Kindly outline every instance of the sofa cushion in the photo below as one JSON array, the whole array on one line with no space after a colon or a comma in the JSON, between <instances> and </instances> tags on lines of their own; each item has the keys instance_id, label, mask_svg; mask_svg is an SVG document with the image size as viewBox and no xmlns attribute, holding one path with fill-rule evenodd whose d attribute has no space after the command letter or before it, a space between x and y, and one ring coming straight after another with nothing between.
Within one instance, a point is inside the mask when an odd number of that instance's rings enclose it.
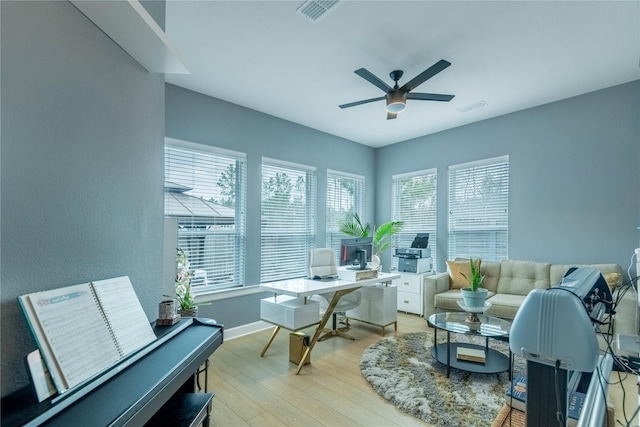
<instances>
[{"instance_id":1,"label":"sofa cushion","mask_svg":"<svg viewBox=\"0 0 640 427\"><path fill-rule=\"evenodd\" d=\"M471 277L471 271L469 259L463 259L457 258L456 260L450 261L446 261L447 265L447 270L449 274L450 278L450 289L459 289L464 288L469 286L467 277ZM481 264L480 258L475 260L476 265Z\"/></svg>"},{"instance_id":2,"label":"sofa cushion","mask_svg":"<svg viewBox=\"0 0 640 427\"><path fill-rule=\"evenodd\" d=\"M485 312L484 314L505 319L514 319L517 311L526 297L522 295L502 294L496 294L486 301L492 304Z\"/></svg>"},{"instance_id":3,"label":"sofa cushion","mask_svg":"<svg viewBox=\"0 0 640 427\"><path fill-rule=\"evenodd\" d=\"M500 272L500 276L497 287L497 293L502 294L508 294L525 296L532 290L538 288L544 289L550 287L550 269L551 265L547 263L528 261L506 260L501 262Z\"/></svg>"},{"instance_id":4,"label":"sofa cushion","mask_svg":"<svg viewBox=\"0 0 640 427\"><path fill-rule=\"evenodd\" d=\"M622 268L617 264L593 264L589 265L581 264L555 264L551 266L550 275L551 285L555 285L559 284L569 268L576 267L589 267L597 269L602 273L609 286L612 287L619 286L622 282ZM619 276L615 279L616 272Z\"/></svg>"},{"instance_id":5,"label":"sofa cushion","mask_svg":"<svg viewBox=\"0 0 640 427\"><path fill-rule=\"evenodd\" d=\"M462 310L456 301L463 299L460 290L461 289L451 289L441 293L436 294L434 298L436 311L462 311ZM488 298L496 294L490 291L489 291L486 298Z\"/></svg>"},{"instance_id":6,"label":"sofa cushion","mask_svg":"<svg viewBox=\"0 0 640 427\"><path fill-rule=\"evenodd\" d=\"M495 293L497 289L498 282L500 275L500 271L501 263L497 262L493 262L483 261L481 264L481 274L485 277L483 283L482 287L487 289L487 290Z\"/></svg>"}]
</instances>

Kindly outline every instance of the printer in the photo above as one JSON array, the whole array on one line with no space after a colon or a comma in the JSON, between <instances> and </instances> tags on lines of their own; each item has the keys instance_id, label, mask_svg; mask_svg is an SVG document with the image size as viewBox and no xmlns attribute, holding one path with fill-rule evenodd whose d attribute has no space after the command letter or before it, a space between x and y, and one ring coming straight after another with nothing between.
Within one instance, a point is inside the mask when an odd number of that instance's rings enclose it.
<instances>
[{"instance_id":1,"label":"printer","mask_svg":"<svg viewBox=\"0 0 640 427\"><path fill-rule=\"evenodd\" d=\"M430 248L397 248L393 256L392 265L392 270L400 272L421 273L429 271L432 269L432 261Z\"/></svg>"},{"instance_id":2,"label":"printer","mask_svg":"<svg viewBox=\"0 0 640 427\"><path fill-rule=\"evenodd\" d=\"M428 243L428 233L418 233L410 248L396 248L393 257L391 270L399 272L420 273L427 272L432 270L432 265L431 250L427 247Z\"/></svg>"}]
</instances>

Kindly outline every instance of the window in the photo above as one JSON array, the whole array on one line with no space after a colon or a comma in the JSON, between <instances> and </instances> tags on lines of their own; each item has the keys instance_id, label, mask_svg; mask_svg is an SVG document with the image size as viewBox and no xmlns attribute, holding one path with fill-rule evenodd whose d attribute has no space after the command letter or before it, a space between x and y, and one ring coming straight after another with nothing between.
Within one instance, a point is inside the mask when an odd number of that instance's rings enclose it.
<instances>
[{"instance_id":1,"label":"window","mask_svg":"<svg viewBox=\"0 0 640 427\"><path fill-rule=\"evenodd\" d=\"M497 262L508 258L508 210L509 188L509 160L507 156L475 162L449 166L449 192L448 257L480 258L484 260Z\"/></svg>"},{"instance_id":2,"label":"window","mask_svg":"<svg viewBox=\"0 0 640 427\"><path fill-rule=\"evenodd\" d=\"M364 203L365 197L364 186L365 184L364 177L330 170L327 173L327 191L326 232L326 247L334 249L337 258L340 251L340 241L347 236L339 231L340 225L346 221L351 221L353 214L358 214L364 221Z\"/></svg>"},{"instance_id":3,"label":"window","mask_svg":"<svg viewBox=\"0 0 640 427\"><path fill-rule=\"evenodd\" d=\"M308 250L315 246L316 179L315 168L263 158L262 167L261 226L261 258L260 281L263 282L307 276Z\"/></svg>"},{"instance_id":4,"label":"window","mask_svg":"<svg viewBox=\"0 0 640 427\"><path fill-rule=\"evenodd\" d=\"M244 154L173 140L165 145L165 218L175 218L177 224L178 246L188 253L190 265L193 274L192 285L195 294L218 289L244 285L245 253L246 160Z\"/></svg>"},{"instance_id":5,"label":"window","mask_svg":"<svg viewBox=\"0 0 640 427\"><path fill-rule=\"evenodd\" d=\"M435 265L436 252L435 248L436 240L437 188L437 176L436 169L431 169L405 174L392 176L392 208L393 220L404 222L401 232L393 236L394 247L410 247L413 241L418 233L429 233L429 243L428 247L432 248L431 253L433 264Z\"/></svg>"}]
</instances>

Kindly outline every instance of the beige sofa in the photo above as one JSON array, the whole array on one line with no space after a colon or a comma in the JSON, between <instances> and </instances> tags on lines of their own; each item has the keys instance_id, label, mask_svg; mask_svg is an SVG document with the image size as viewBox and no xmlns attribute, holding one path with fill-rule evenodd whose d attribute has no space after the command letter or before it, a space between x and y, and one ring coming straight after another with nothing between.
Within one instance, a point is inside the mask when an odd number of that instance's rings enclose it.
<instances>
[{"instance_id":1,"label":"beige sofa","mask_svg":"<svg viewBox=\"0 0 640 427\"><path fill-rule=\"evenodd\" d=\"M528 261L506 260L498 263L482 261L480 271L485 277L483 285L488 291L487 301L491 303L485 314L507 319L513 319L518 309L530 291L537 288L548 288L559 283L569 268L580 265L565 265ZM457 301L461 299L459 287L465 286L460 279L455 271L457 267L450 265L448 272L424 277L424 317L427 318L432 314L443 311L462 311ZM636 300L633 292L628 292L618 306L614 326L614 333L638 334L636 319ZM617 286L622 284L623 273L621 267L616 264L595 264L591 265L581 265L599 269L614 291L614 301ZM468 260L455 260L461 263L468 263Z\"/></svg>"}]
</instances>

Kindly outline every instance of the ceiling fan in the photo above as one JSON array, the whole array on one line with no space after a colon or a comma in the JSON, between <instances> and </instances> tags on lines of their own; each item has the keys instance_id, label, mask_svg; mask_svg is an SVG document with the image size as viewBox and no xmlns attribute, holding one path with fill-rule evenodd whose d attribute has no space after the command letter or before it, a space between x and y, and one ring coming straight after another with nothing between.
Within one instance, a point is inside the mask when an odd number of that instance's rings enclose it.
<instances>
[{"instance_id":1,"label":"ceiling fan","mask_svg":"<svg viewBox=\"0 0 640 427\"><path fill-rule=\"evenodd\" d=\"M361 68L353 72L384 91L386 95L380 97L339 105L342 109L376 101L386 99L387 119L395 119L398 113L406 109L406 99L418 100L437 101L447 102L454 98L454 95L450 95L426 93L411 93L412 90L451 65L451 63L445 60L441 60L418 75L401 87L399 87L398 82L403 75L403 71L397 70L391 72L390 77L395 83L393 88L388 85L365 68Z\"/></svg>"}]
</instances>

